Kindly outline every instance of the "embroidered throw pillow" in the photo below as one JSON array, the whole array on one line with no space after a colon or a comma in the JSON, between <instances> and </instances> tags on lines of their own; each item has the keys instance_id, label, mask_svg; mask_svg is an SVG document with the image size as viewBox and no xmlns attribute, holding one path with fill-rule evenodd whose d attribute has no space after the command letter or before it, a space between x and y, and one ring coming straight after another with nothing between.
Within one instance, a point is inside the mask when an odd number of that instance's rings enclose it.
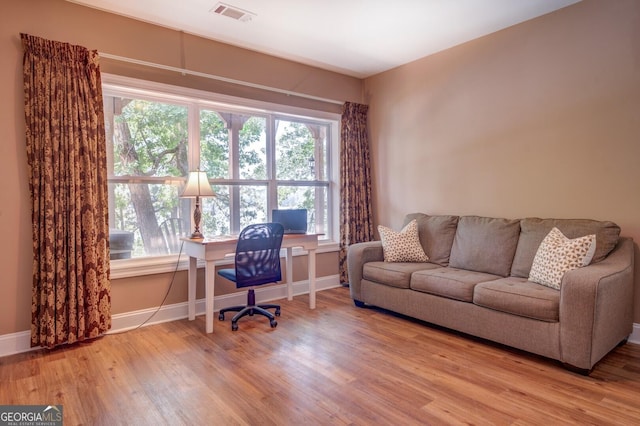
<instances>
[{"instance_id":1,"label":"embroidered throw pillow","mask_svg":"<svg viewBox=\"0 0 640 426\"><path fill-rule=\"evenodd\" d=\"M399 233L385 226L379 225L378 230L381 237L385 262L427 262L428 258L421 245L419 238L417 222L414 218Z\"/></svg>"},{"instance_id":2,"label":"embroidered throw pillow","mask_svg":"<svg viewBox=\"0 0 640 426\"><path fill-rule=\"evenodd\" d=\"M591 261L595 252L595 245L596 238L595 234L585 236L574 239L567 238L558 228L554 227L542 241L535 255L528 280L556 289L560 290L560 285L564 274L568 271L588 265Z\"/></svg>"}]
</instances>

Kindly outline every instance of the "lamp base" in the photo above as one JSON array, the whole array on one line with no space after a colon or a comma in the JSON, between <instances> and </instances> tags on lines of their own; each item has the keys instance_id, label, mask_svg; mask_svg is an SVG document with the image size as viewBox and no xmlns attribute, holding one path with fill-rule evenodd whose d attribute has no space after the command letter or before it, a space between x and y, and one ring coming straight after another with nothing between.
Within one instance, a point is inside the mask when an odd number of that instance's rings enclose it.
<instances>
[{"instance_id":1,"label":"lamp base","mask_svg":"<svg viewBox=\"0 0 640 426\"><path fill-rule=\"evenodd\" d=\"M195 229L190 238L193 239L204 239L203 235L200 231L200 224L201 216L200 203L199 196L196 195L195 202L195 207L193 215Z\"/></svg>"},{"instance_id":2,"label":"lamp base","mask_svg":"<svg viewBox=\"0 0 640 426\"><path fill-rule=\"evenodd\" d=\"M190 239L204 239L204 237L202 233L198 231L196 231L191 234Z\"/></svg>"}]
</instances>

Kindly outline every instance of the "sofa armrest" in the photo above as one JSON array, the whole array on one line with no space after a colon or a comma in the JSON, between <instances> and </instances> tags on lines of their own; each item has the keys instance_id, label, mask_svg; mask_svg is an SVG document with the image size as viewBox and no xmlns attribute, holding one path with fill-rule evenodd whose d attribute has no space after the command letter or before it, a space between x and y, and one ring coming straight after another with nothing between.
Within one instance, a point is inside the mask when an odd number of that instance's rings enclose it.
<instances>
[{"instance_id":1,"label":"sofa armrest","mask_svg":"<svg viewBox=\"0 0 640 426\"><path fill-rule=\"evenodd\" d=\"M633 325L634 247L632 238L620 238L616 248L601 262L571 271L566 273L562 280L560 300L560 341L561 361L577 368L589 370L612 349L631 334Z\"/></svg>"},{"instance_id":2,"label":"sofa armrest","mask_svg":"<svg viewBox=\"0 0 640 426\"><path fill-rule=\"evenodd\" d=\"M373 261L380 261L384 260L382 245L381 241L372 241L353 244L348 247L347 258L347 265L348 271L350 292L352 299L358 302L362 301L361 294L361 282L363 271L363 267L365 263Z\"/></svg>"}]
</instances>

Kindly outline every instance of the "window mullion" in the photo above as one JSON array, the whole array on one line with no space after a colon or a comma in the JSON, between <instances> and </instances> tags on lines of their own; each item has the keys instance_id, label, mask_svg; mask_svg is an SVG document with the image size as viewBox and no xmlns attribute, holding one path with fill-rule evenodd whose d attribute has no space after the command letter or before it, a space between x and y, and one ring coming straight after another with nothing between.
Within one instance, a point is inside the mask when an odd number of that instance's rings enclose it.
<instances>
[{"instance_id":1,"label":"window mullion","mask_svg":"<svg viewBox=\"0 0 640 426\"><path fill-rule=\"evenodd\" d=\"M200 168L200 157L201 153L200 146L200 111L196 104L190 104L188 107L188 141L189 163L189 170L194 171Z\"/></svg>"},{"instance_id":2,"label":"window mullion","mask_svg":"<svg viewBox=\"0 0 640 426\"><path fill-rule=\"evenodd\" d=\"M240 153L240 131L244 123L241 116L234 114L230 114L228 125L230 148L230 171L231 179L239 179L240 175L240 163L239 159ZM240 206L241 202L240 195L240 187L234 184L230 189L230 208L231 232L236 233L240 232Z\"/></svg>"},{"instance_id":3,"label":"window mullion","mask_svg":"<svg viewBox=\"0 0 640 426\"><path fill-rule=\"evenodd\" d=\"M266 158L268 171L268 175L267 177L269 181L267 199L267 217L271 219L271 210L278 208L277 190L278 190L276 178L275 137L275 123L276 119L274 115L269 115L267 119L266 132Z\"/></svg>"}]
</instances>

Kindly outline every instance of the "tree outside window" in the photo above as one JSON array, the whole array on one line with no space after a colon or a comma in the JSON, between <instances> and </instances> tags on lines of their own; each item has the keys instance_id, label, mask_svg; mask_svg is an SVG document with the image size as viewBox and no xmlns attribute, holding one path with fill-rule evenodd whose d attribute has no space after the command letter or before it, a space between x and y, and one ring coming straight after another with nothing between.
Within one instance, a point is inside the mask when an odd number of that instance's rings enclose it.
<instances>
[{"instance_id":1,"label":"tree outside window","mask_svg":"<svg viewBox=\"0 0 640 426\"><path fill-rule=\"evenodd\" d=\"M284 115L279 113L244 111L240 108L232 110L199 99L165 96L161 93L130 94L125 89L104 87L105 115L108 142L110 227L114 237L123 235L133 240L127 257L144 257L176 253L179 249L178 238L190 234L192 205L191 200L178 198L189 171L199 168L207 173L217 197L202 199L202 215L201 228L206 236L237 233L248 224L268 221L274 208L306 208L309 213L309 231L323 233L329 239L330 186L329 153L332 122Z\"/></svg>"}]
</instances>

